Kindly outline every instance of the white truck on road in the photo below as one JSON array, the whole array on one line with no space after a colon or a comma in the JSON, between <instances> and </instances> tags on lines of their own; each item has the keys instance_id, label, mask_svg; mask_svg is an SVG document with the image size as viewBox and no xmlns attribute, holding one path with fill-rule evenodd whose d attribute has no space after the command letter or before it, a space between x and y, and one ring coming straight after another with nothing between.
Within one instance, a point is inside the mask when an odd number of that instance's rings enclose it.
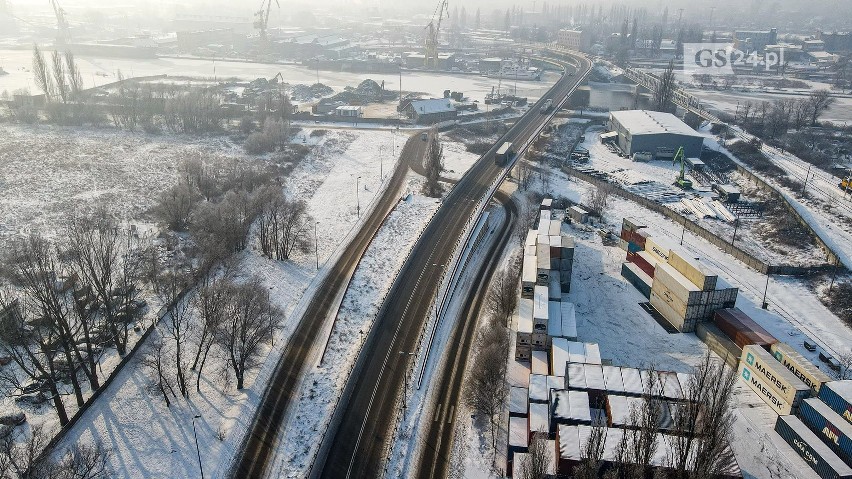
<instances>
[{"instance_id":1,"label":"white truck on road","mask_svg":"<svg viewBox=\"0 0 852 479\"><path fill-rule=\"evenodd\" d=\"M551 109L553 105L553 103L552 99L545 99L540 111L542 113L540 114L545 114L549 112Z\"/></svg>"}]
</instances>

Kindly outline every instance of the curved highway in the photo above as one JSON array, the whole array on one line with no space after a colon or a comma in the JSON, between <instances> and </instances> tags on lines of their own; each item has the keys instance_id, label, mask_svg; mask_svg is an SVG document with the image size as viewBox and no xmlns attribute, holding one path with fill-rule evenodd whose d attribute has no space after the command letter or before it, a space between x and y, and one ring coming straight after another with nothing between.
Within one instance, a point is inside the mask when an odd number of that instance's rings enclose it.
<instances>
[{"instance_id":1,"label":"curved highway","mask_svg":"<svg viewBox=\"0 0 852 479\"><path fill-rule=\"evenodd\" d=\"M413 249L390 291L347 384L332 424L339 424L334 433L326 436L328 442L322 449L330 452L317 458L313 475L332 479L347 478L377 477L383 474L383 461L391 439L393 421L406 374L410 367L410 356L404 353L415 351L443 272L439 265L451 262L457 241L474 213L478 202L486 197L494 181L504 173L504 167L495 164L494 155L499 145L508 140L519 147L534 136L552 115L541 114L537 108L531 108L463 177L448 195ZM543 97L552 99L555 105L561 105L584 79L591 67L590 62L583 57L571 55L578 74L563 76ZM454 422L453 414L449 414L442 420ZM560 63L569 68L564 59L556 59Z\"/></svg>"}]
</instances>

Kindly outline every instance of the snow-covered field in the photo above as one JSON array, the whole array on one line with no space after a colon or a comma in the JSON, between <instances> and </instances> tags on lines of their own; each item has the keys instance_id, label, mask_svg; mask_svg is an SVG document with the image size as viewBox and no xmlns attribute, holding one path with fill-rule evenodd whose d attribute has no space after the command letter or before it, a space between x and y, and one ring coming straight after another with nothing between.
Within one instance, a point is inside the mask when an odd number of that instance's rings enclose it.
<instances>
[{"instance_id":1,"label":"snow-covered field","mask_svg":"<svg viewBox=\"0 0 852 479\"><path fill-rule=\"evenodd\" d=\"M372 74L320 71L293 64L282 65L276 64L172 58L140 59L100 58L81 55L76 57L85 89L117 81L117 71L121 70L125 78L139 76L161 75L197 77L207 79L216 78L220 79L235 78L246 81L262 78L272 79L280 71L284 82L292 84L312 84L318 82L329 86L338 93L348 86L356 86L364 80L371 79L393 91L400 90L400 76L396 74ZM484 101L484 95L501 85L500 79L466 74L446 74L422 72L402 72L402 90L412 92L421 92L437 98L443 97L443 90L461 91L472 100ZM0 64L9 74L0 77L0 92L6 90L10 93L22 88L36 89L32 74L32 50L0 50ZM542 96L559 77L557 72L546 72L541 81L517 81L517 94L535 100ZM503 89L514 89L515 83L502 82Z\"/></svg>"}]
</instances>

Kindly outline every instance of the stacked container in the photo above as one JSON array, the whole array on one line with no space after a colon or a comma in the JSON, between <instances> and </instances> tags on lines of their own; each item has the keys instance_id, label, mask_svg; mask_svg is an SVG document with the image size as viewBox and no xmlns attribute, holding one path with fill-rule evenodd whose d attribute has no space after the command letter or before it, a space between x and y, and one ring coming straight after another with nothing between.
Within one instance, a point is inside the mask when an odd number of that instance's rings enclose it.
<instances>
[{"instance_id":1,"label":"stacked container","mask_svg":"<svg viewBox=\"0 0 852 479\"><path fill-rule=\"evenodd\" d=\"M852 424L852 380L843 380L841 381L834 381L823 384L819 392L819 398L824 402L848 422Z\"/></svg>"},{"instance_id":2,"label":"stacked container","mask_svg":"<svg viewBox=\"0 0 852 479\"><path fill-rule=\"evenodd\" d=\"M635 264L630 262L626 262L622 264L621 275L642 294L645 298L649 299L650 297L653 279Z\"/></svg>"},{"instance_id":3,"label":"stacked container","mask_svg":"<svg viewBox=\"0 0 852 479\"><path fill-rule=\"evenodd\" d=\"M757 323L742 311L737 308L726 308L715 311L713 321L719 329L729 337L739 348L743 348L748 345L757 345L767 349L779 341Z\"/></svg>"},{"instance_id":4,"label":"stacked container","mask_svg":"<svg viewBox=\"0 0 852 479\"><path fill-rule=\"evenodd\" d=\"M772 355L760 346L752 345L745 345L739 368L739 376L750 387L769 405L780 415L789 414L797 408L802 401L810 396L811 388L798 379L795 375L774 359Z\"/></svg>"},{"instance_id":5,"label":"stacked container","mask_svg":"<svg viewBox=\"0 0 852 479\"><path fill-rule=\"evenodd\" d=\"M787 344L782 342L777 342L772 344L770 350L773 355L778 361L812 389L814 393L818 393L822 384L831 381L831 378L812 363Z\"/></svg>"},{"instance_id":6,"label":"stacked container","mask_svg":"<svg viewBox=\"0 0 852 479\"><path fill-rule=\"evenodd\" d=\"M822 479L852 479L852 468L846 464L835 454L810 430L796 416L782 415L776 420L775 430Z\"/></svg>"},{"instance_id":7,"label":"stacked container","mask_svg":"<svg viewBox=\"0 0 852 479\"><path fill-rule=\"evenodd\" d=\"M811 398L803 401L800 407L800 416L803 422L827 445L842 459L852 467L852 424L848 423L833 410L817 398Z\"/></svg>"}]
</instances>

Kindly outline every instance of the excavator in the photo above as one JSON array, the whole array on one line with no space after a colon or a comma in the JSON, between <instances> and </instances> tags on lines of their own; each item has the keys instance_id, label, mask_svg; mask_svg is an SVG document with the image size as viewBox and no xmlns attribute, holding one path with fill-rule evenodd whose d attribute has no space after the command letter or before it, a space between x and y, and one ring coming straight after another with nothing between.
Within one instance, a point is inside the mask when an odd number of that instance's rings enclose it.
<instances>
[{"instance_id":1,"label":"excavator","mask_svg":"<svg viewBox=\"0 0 852 479\"><path fill-rule=\"evenodd\" d=\"M843 178L839 184L839 187L845 191L843 192L849 191L852 187L852 176L848 176L845 178Z\"/></svg>"},{"instance_id":2,"label":"excavator","mask_svg":"<svg viewBox=\"0 0 852 479\"><path fill-rule=\"evenodd\" d=\"M685 155L683 147L679 147L673 159L673 165L679 163L680 163L680 172L678 176L675 181L675 185L682 189L687 190L692 188L692 182L688 179L685 178Z\"/></svg>"}]
</instances>

